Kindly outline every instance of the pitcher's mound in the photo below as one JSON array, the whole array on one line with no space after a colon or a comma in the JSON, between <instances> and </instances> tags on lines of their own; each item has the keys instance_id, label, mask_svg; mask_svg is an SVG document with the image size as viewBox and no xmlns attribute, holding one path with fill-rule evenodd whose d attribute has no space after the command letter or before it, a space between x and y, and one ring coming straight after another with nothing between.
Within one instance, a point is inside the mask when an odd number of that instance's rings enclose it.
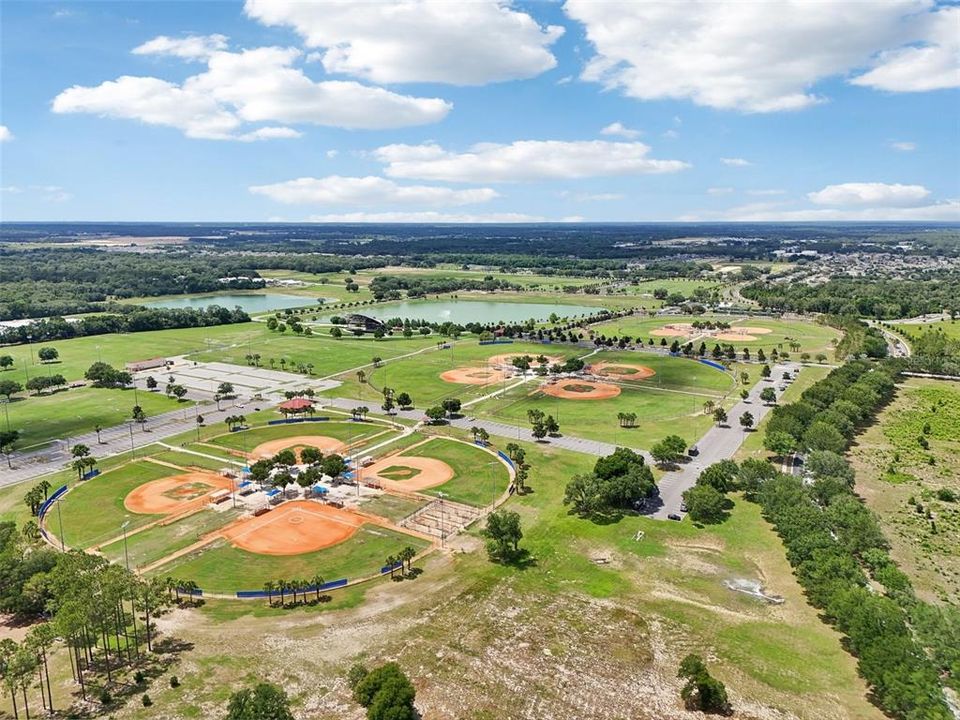
<instances>
[{"instance_id":1,"label":"pitcher's mound","mask_svg":"<svg viewBox=\"0 0 960 720\"><path fill-rule=\"evenodd\" d=\"M320 449L324 454L335 453L340 453L347 447L342 441L331 437L319 435L315 436L294 436L273 440L260 444L251 451L250 455L255 458L269 458L286 449L293 449L299 461L300 455L299 450L305 447L312 447Z\"/></svg>"},{"instance_id":2,"label":"pitcher's mound","mask_svg":"<svg viewBox=\"0 0 960 720\"><path fill-rule=\"evenodd\" d=\"M653 369L646 366L626 363L605 363L601 362L591 366L591 371L599 375L619 378L625 380L640 380L652 377L657 374Z\"/></svg>"},{"instance_id":3,"label":"pitcher's mound","mask_svg":"<svg viewBox=\"0 0 960 720\"><path fill-rule=\"evenodd\" d=\"M507 377L506 373L500 370L483 368L466 367L446 371L440 375L441 379L450 383L474 385L481 385L494 384L503 380Z\"/></svg>"},{"instance_id":4,"label":"pitcher's mound","mask_svg":"<svg viewBox=\"0 0 960 720\"><path fill-rule=\"evenodd\" d=\"M569 380L547 385L541 388L544 394L564 399L587 400L595 400L610 399L618 396L621 391L618 386L606 383L581 380Z\"/></svg>"},{"instance_id":5,"label":"pitcher's mound","mask_svg":"<svg viewBox=\"0 0 960 720\"><path fill-rule=\"evenodd\" d=\"M171 514L183 512L206 502L206 498L210 493L220 489L231 489L232 481L228 478L211 473L195 472L154 480L141 485L130 492L124 500L124 506L131 512L142 514Z\"/></svg>"}]
</instances>

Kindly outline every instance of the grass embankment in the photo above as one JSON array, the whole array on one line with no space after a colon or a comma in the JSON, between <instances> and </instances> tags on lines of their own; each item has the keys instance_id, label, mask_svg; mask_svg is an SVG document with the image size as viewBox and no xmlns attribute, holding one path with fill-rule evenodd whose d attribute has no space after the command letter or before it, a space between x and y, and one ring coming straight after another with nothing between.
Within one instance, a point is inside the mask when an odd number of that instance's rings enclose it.
<instances>
[{"instance_id":1,"label":"grass embankment","mask_svg":"<svg viewBox=\"0 0 960 720\"><path fill-rule=\"evenodd\" d=\"M857 476L856 490L878 514L885 535L891 543L891 555L901 569L910 576L917 594L928 601L960 603L960 383L956 382L911 378L901 385L894 400L879 416L877 422L859 436L849 455Z\"/></svg>"}]
</instances>

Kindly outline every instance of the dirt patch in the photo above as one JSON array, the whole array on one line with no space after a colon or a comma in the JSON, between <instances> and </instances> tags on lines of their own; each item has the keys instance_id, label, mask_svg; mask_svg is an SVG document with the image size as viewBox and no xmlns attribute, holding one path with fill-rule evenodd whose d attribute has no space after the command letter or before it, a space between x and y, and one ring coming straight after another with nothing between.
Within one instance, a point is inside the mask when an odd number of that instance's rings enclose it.
<instances>
[{"instance_id":1,"label":"dirt patch","mask_svg":"<svg viewBox=\"0 0 960 720\"><path fill-rule=\"evenodd\" d=\"M759 339L752 335L733 332L722 332L715 335L715 339L730 342L747 342Z\"/></svg>"},{"instance_id":2,"label":"dirt patch","mask_svg":"<svg viewBox=\"0 0 960 720\"><path fill-rule=\"evenodd\" d=\"M263 515L237 521L224 528L219 534L238 548L258 554L283 556L296 555L312 552L340 543L352 536L363 523L363 519L351 512L309 501L293 501L283 504Z\"/></svg>"},{"instance_id":3,"label":"dirt patch","mask_svg":"<svg viewBox=\"0 0 960 720\"><path fill-rule=\"evenodd\" d=\"M443 461L433 458L425 457L394 455L363 469L363 478L365 482L376 481L383 489L404 492L413 492L438 486L452 479L454 475L453 469ZM402 469L412 473L405 478L400 478L393 472Z\"/></svg>"},{"instance_id":4,"label":"dirt patch","mask_svg":"<svg viewBox=\"0 0 960 720\"><path fill-rule=\"evenodd\" d=\"M151 481L140 486L129 493L124 500L124 505L128 511L140 514L177 514L191 510L205 503L208 495L215 490L232 488L232 479L211 473L194 472Z\"/></svg>"},{"instance_id":5,"label":"dirt patch","mask_svg":"<svg viewBox=\"0 0 960 720\"><path fill-rule=\"evenodd\" d=\"M306 447L318 448L326 454L333 453L341 453L348 447L340 440L326 436L316 435L318 436L295 436L273 440L260 444L251 451L250 456L254 458L269 458L286 449L293 449L299 461L301 450Z\"/></svg>"},{"instance_id":6,"label":"dirt patch","mask_svg":"<svg viewBox=\"0 0 960 720\"><path fill-rule=\"evenodd\" d=\"M674 324L667 324L657 329L650 331L650 335L656 337L677 337L690 335L694 330L693 325L689 323L676 323Z\"/></svg>"},{"instance_id":7,"label":"dirt patch","mask_svg":"<svg viewBox=\"0 0 960 720\"><path fill-rule=\"evenodd\" d=\"M578 381L563 381L553 384L548 384L540 388L544 394L563 399L586 400L597 400L610 399L618 396L622 390L615 385L598 382L576 380Z\"/></svg>"},{"instance_id":8,"label":"dirt patch","mask_svg":"<svg viewBox=\"0 0 960 720\"><path fill-rule=\"evenodd\" d=\"M535 359L541 355L538 353L508 353L495 355L488 358L487 363L493 365L512 365L513 358L528 356L531 358L531 366L535 367L540 364ZM564 358L560 356L548 355L544 355L550 364L563 362Z\"/></svg>"},{"instance_id":9,"label":"dirt patch","mask_svg":"<svg viewBox=\"0 0 960 720\"><path fill-rule=\"evenodd\" d=\"M657 374L653 369L646 366L633 364L619 363L598 363L591 366L591 372L600 375L632 380L642 380L653 376Z\"/></svg>"},{"instance_id":10,"label":"dirt patch","mask_svg":"<svg viewBox=\"0 0 960 720\"><path fill-rule=\"evenodd\" d=\"M446 371L440 375L440 378L446 382L458 384L479 385L483 385L494 384L502 381L507 378L507 373L500 370L483 368L464 367Z\"/></svg>"}]
</instances>

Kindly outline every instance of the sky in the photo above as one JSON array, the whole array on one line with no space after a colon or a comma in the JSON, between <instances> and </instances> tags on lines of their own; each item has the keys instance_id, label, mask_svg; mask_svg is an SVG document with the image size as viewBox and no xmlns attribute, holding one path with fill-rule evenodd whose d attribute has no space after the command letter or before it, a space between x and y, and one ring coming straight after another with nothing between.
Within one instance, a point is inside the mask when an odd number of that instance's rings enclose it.
<instances>
[{"instance_id":1,"label":"sky","mask_svg":"<svg viewBox=\"0 0 960 720\"><path fill-rule=\"evenodd\" d=\"M0 221L433 222L674 221L960 221L960 5L921 0L744 2L566 0L558 3L474 0L159 2L53 2L2 0L0 15Z\"/></svg>"}]
</instances>

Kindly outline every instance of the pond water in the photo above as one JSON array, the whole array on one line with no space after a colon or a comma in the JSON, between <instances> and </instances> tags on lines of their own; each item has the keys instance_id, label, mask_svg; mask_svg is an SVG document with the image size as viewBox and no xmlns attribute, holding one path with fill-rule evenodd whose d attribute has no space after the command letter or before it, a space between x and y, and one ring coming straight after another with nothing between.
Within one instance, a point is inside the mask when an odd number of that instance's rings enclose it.
<instances>
[{"instance_id":1,"label":"pond water","mask_svg":"<svg viewBox=\"0 0 960 720\"><path fill-rule=\"evenodd\" d=\"M274 293L254 293L248 294L234 293L211 295L177 297L139 303L147 307L168 308L202 308L212 305L218 305L231 309L238 305L247 313L256 313L274 310L304 306L315 305L319 309L320 305L315 298Z\"/></svg>"},{"instance_id":2,"label":"pond water","mask_svg":"<svg viewBox=\"0 0 960 720\"><path fill-rule=\"evenodd\" d=\"M397 318L411 319L442 323L448 321L464 324L472 322L488 323L497 321L514 322L522 322L531 319L545 322L553 312L560 317L576 317L582 315L588 315L601 311L602 307L596 307L549 303L531 303L488 301L444 300L404 301L381 306L367 306L345 310L341 314L346 314L353 311L381 320Z\"/></svg>"}]
</instances>

